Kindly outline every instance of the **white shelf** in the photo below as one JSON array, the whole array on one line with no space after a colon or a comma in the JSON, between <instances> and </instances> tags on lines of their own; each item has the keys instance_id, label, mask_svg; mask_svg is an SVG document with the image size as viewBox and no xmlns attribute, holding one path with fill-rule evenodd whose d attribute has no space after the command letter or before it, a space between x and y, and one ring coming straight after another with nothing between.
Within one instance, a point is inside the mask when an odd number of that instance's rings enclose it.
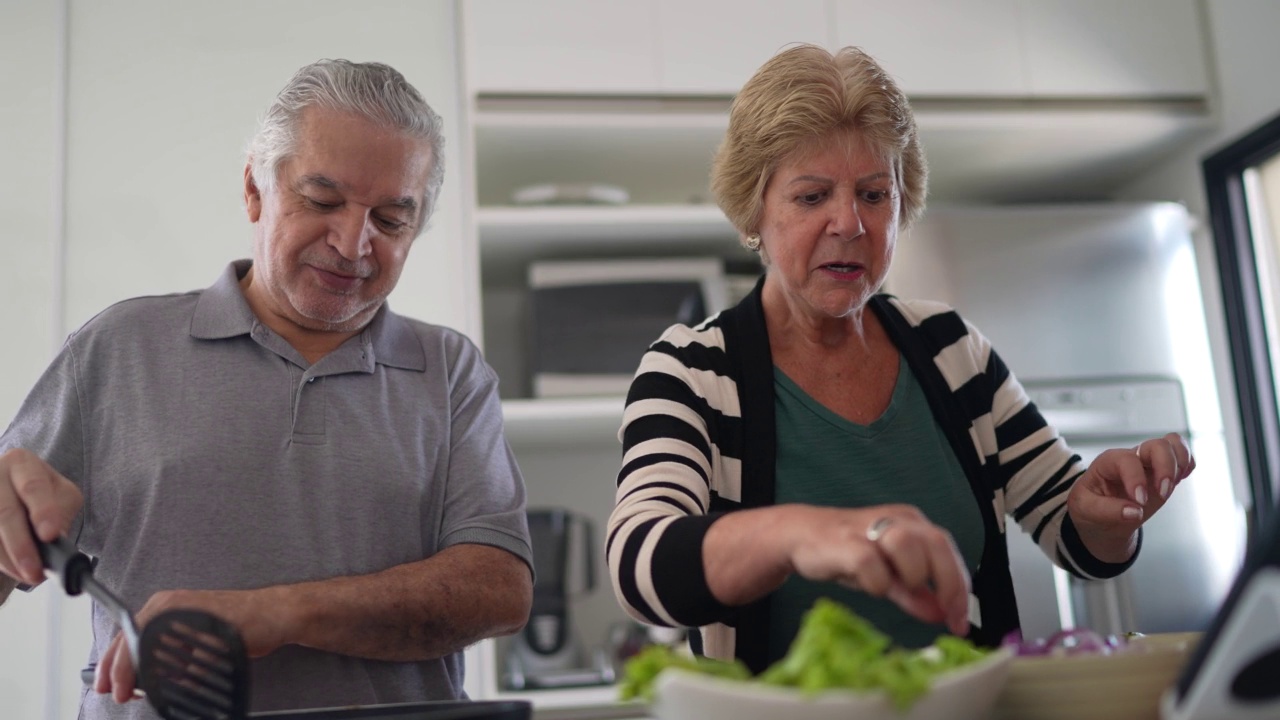
<instances>
[{"instance_id":1,"label":"white shelf","mask_svg":"<svg viewBox=\"0 0 1280 720\"><path fill-rule=\"evenodd\" d=\"M503 400L505 430L508 441L514 445L534 443L540 444L596 442L613 440L621 424L625 399L621 397L594 397L584 398Z\"/></svg>"},{"instance_id":2,"label":"white shelf","mask_svg":"<svg viewBox=\"0 0 1280 720\"><path fill-rule=\"evenodd\" d=\"M480 208L476 214L484 250L511 251L535 242L542 249L554 250L558 244L577 249L607 243L674 240L679 241L734 241L737 232L715 205L680 205L554 206L523 207L509 206Z\"/></svg>"},{"instance_id":3,"label":"white shelf","mask_svg":"<svg viewBox=\"0 0 1280 720\"><path fill-rule=\"evenodd\" d=\"M736 232L717 206L704 204L669 205L571 206L550 206L528 207L502 206L482 207L477 211L482 263L486 280L523 278L525 266L532 260L578 257L657 256L666 255L683 256L702 255L750 258L739 244Z\"/></svg>"},{"instance_id":4,"label":"white shelf","mask_svg":"<svg viewBox=\"0 0 1280 720\"><path fill-rule=\"evenodd\" d=\"M528 185L553 182L574 183L604 183L625 188L635 203L710 203L709 178L712 159L727 127L727 102L710 111L703 106L655 101L648 103L609 101L554 103L531 110L512 108L478 113L475 124L477 191L480 206L508 204L514 191Z\"/></svg>"},{"instance_id":5,"label":"white shelf","mask_svg":"<svg viewBox=\"0 0 1280 720\"><path fill-rule=\"evenodd\" d=\"M924 97L911 100L930 167L930 201L990 203L1092 199L1127 181L1137 169L1148 166L1212 130L1216 122L1203 98L1040 98ZM627 188L635 202L710 202L709 183L711 160L727 126L727 100L710 100L545 98L505 104L486 100L476 119L478 191L481 204L509 203L511 192L524 185L545 182L602 182Z\"/></svg>"}]
</instances>

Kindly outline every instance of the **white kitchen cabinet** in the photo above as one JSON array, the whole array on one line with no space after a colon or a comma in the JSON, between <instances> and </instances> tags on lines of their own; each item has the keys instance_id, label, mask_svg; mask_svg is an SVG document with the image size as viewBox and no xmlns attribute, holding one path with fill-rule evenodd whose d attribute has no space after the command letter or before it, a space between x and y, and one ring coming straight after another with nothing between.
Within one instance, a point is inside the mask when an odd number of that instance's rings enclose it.
<instances>
[{"instance_id":1,"label":"white kitchen cabinet","mask_svg":"<svg viewBox=\"0 0 1280 720\"><path fill-rule=\"evenodd\" d=\"M601 2L594 0L470 0L465 5L471 88L482 94L659 95L733 95L759 65L787 44L802 41L828 45L830 41L828 0L635 0L627 2Z\"/></svg>"},{"instance_id":2,"label":"white kitchen cabinet","mask_svg":"<svg viewBox=\"0 0 1280 720\"><path fill-rule=\"evenodd\" d=\"M733 95L761 64L789 43L806 42L829 46L834 36L830 27L826 0L657 0L658 34L659 93Z\"/></svg>"},{"instance_id":3,"label":"white kitchen cabinet","mask_svg":"<svg viewBox=\"0 0 1280 720\"><path fill-rule=\"evenodd\" d=\"M1030 94L1036 97L1131 98L1202 98L1209 92L1206 47L1197 0L1017 0L1022 32Z\"/></svg>"},{"instance_id":4,"label":"white kitchen cabinet","mask_svg":"<svg viewBox=\"0 0 1280 720\"><path fill-rule=\"evenodd\" d=\"M790 42L810 42L833 48L856 44L874 55L914 98L1026 100L1035 98L1124 100L1203 99L1211 89L1199 0L894 0L739 0L636 0L632 2L597 2L590 0L471 0L465 6L471 88L481 94L620 96L733 95L760 64Z\"/></svg>"},{"instance_id":5,"label":"white kitchen cabinet","mask_svg":"<svg viewBox=\"0 0 1280 720\"><path fill-rule=\"evenodd\" d=\"M863 0L830 0L834 5L838 45L861 45L901 82L911 98L946 97L956 98L1201 99L1209 92L1204 38L1197 0L972 0L962 3L916 0L885 3Z\"/></svg>"},{"instance_id":6,"label":"white kitchen cabinet","mask_svg":"<svg viewBox=\"0 0 1280 720\"><path fill-rule=\"evenodd\" d=\"M894 77L911 97L943 97L962 98L1017 97L1025 94L1028 86L1022 52L1022 42L1016 0L967 0L963 2L940 2L936 0L897 0L890 2L875 0L829 0L832 4L837 47L857 46L867 51Z\"/></svg>"},{"instance_id":7,"label":"white kitchen cabinet","mask_svg":"<svg viewBox=\"0 0 1280 720\"><path fill-rule=\"evenodd\" d=\"M658 34L656 5L650 0L639 2L602 2L594 0L467 0L463 3L469 58L468 69L471 87L478 92L501 94L549 93L588 94L653 94L659 84L658 62L655 50Z\"/></svg>"}]
</instances>

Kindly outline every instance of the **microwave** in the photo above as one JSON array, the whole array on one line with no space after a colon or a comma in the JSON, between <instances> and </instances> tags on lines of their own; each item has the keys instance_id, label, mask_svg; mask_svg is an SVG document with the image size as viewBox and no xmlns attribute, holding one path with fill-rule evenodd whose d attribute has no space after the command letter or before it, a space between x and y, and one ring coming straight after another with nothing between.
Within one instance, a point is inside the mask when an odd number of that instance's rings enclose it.
<instances>
[{"instance_id":1,"label":"microwave","mask_svg":"<svg viewBox=\"0 0 1280 720\"><path fill-rule=\"evenodd\" d=\"M644 351L670 326L677 323L693 326L725 308L727 300L724 261L719 258L661 258L553 261L536 261L529 266L528 341L527 350L533 395L540 398L580 396L625 396Z\"/></svg>"}]
</instances>

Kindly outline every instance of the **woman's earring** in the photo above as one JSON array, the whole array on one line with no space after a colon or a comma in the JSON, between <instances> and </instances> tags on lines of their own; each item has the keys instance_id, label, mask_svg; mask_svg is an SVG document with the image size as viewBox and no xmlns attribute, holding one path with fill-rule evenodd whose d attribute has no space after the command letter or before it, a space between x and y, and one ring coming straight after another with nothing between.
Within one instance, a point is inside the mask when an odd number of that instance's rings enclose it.
<instances>
[{"instance_id":1,"label":"woman's earring","mask_svg":"<svg viewBox=\"0 0 1280 720\"><path fill-rule=\"evenodd\" d=\"M761 246L761 238L759 234L753 234L748 235L744 243L746 248L754 252L758 252Z\"/></svg>"}]
</instances>

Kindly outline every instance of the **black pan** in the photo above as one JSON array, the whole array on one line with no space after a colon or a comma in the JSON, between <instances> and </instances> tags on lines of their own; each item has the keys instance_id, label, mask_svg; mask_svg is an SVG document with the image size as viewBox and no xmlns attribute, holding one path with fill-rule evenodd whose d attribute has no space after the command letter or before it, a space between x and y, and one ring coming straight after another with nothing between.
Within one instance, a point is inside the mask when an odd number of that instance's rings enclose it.
<instances>
[{"instance_id":1,"label":"black pan","mask_svg":"<svg viewBox=\"0 0 1280 720\"><path fill-rule=\"evenodd\" d=\"M532 713L531 703L524 701L439 701L402 704L393 704L372 706L255 713L249 716L255 719L274 720L530 720Z\"/></svg>"}]
</instances>

